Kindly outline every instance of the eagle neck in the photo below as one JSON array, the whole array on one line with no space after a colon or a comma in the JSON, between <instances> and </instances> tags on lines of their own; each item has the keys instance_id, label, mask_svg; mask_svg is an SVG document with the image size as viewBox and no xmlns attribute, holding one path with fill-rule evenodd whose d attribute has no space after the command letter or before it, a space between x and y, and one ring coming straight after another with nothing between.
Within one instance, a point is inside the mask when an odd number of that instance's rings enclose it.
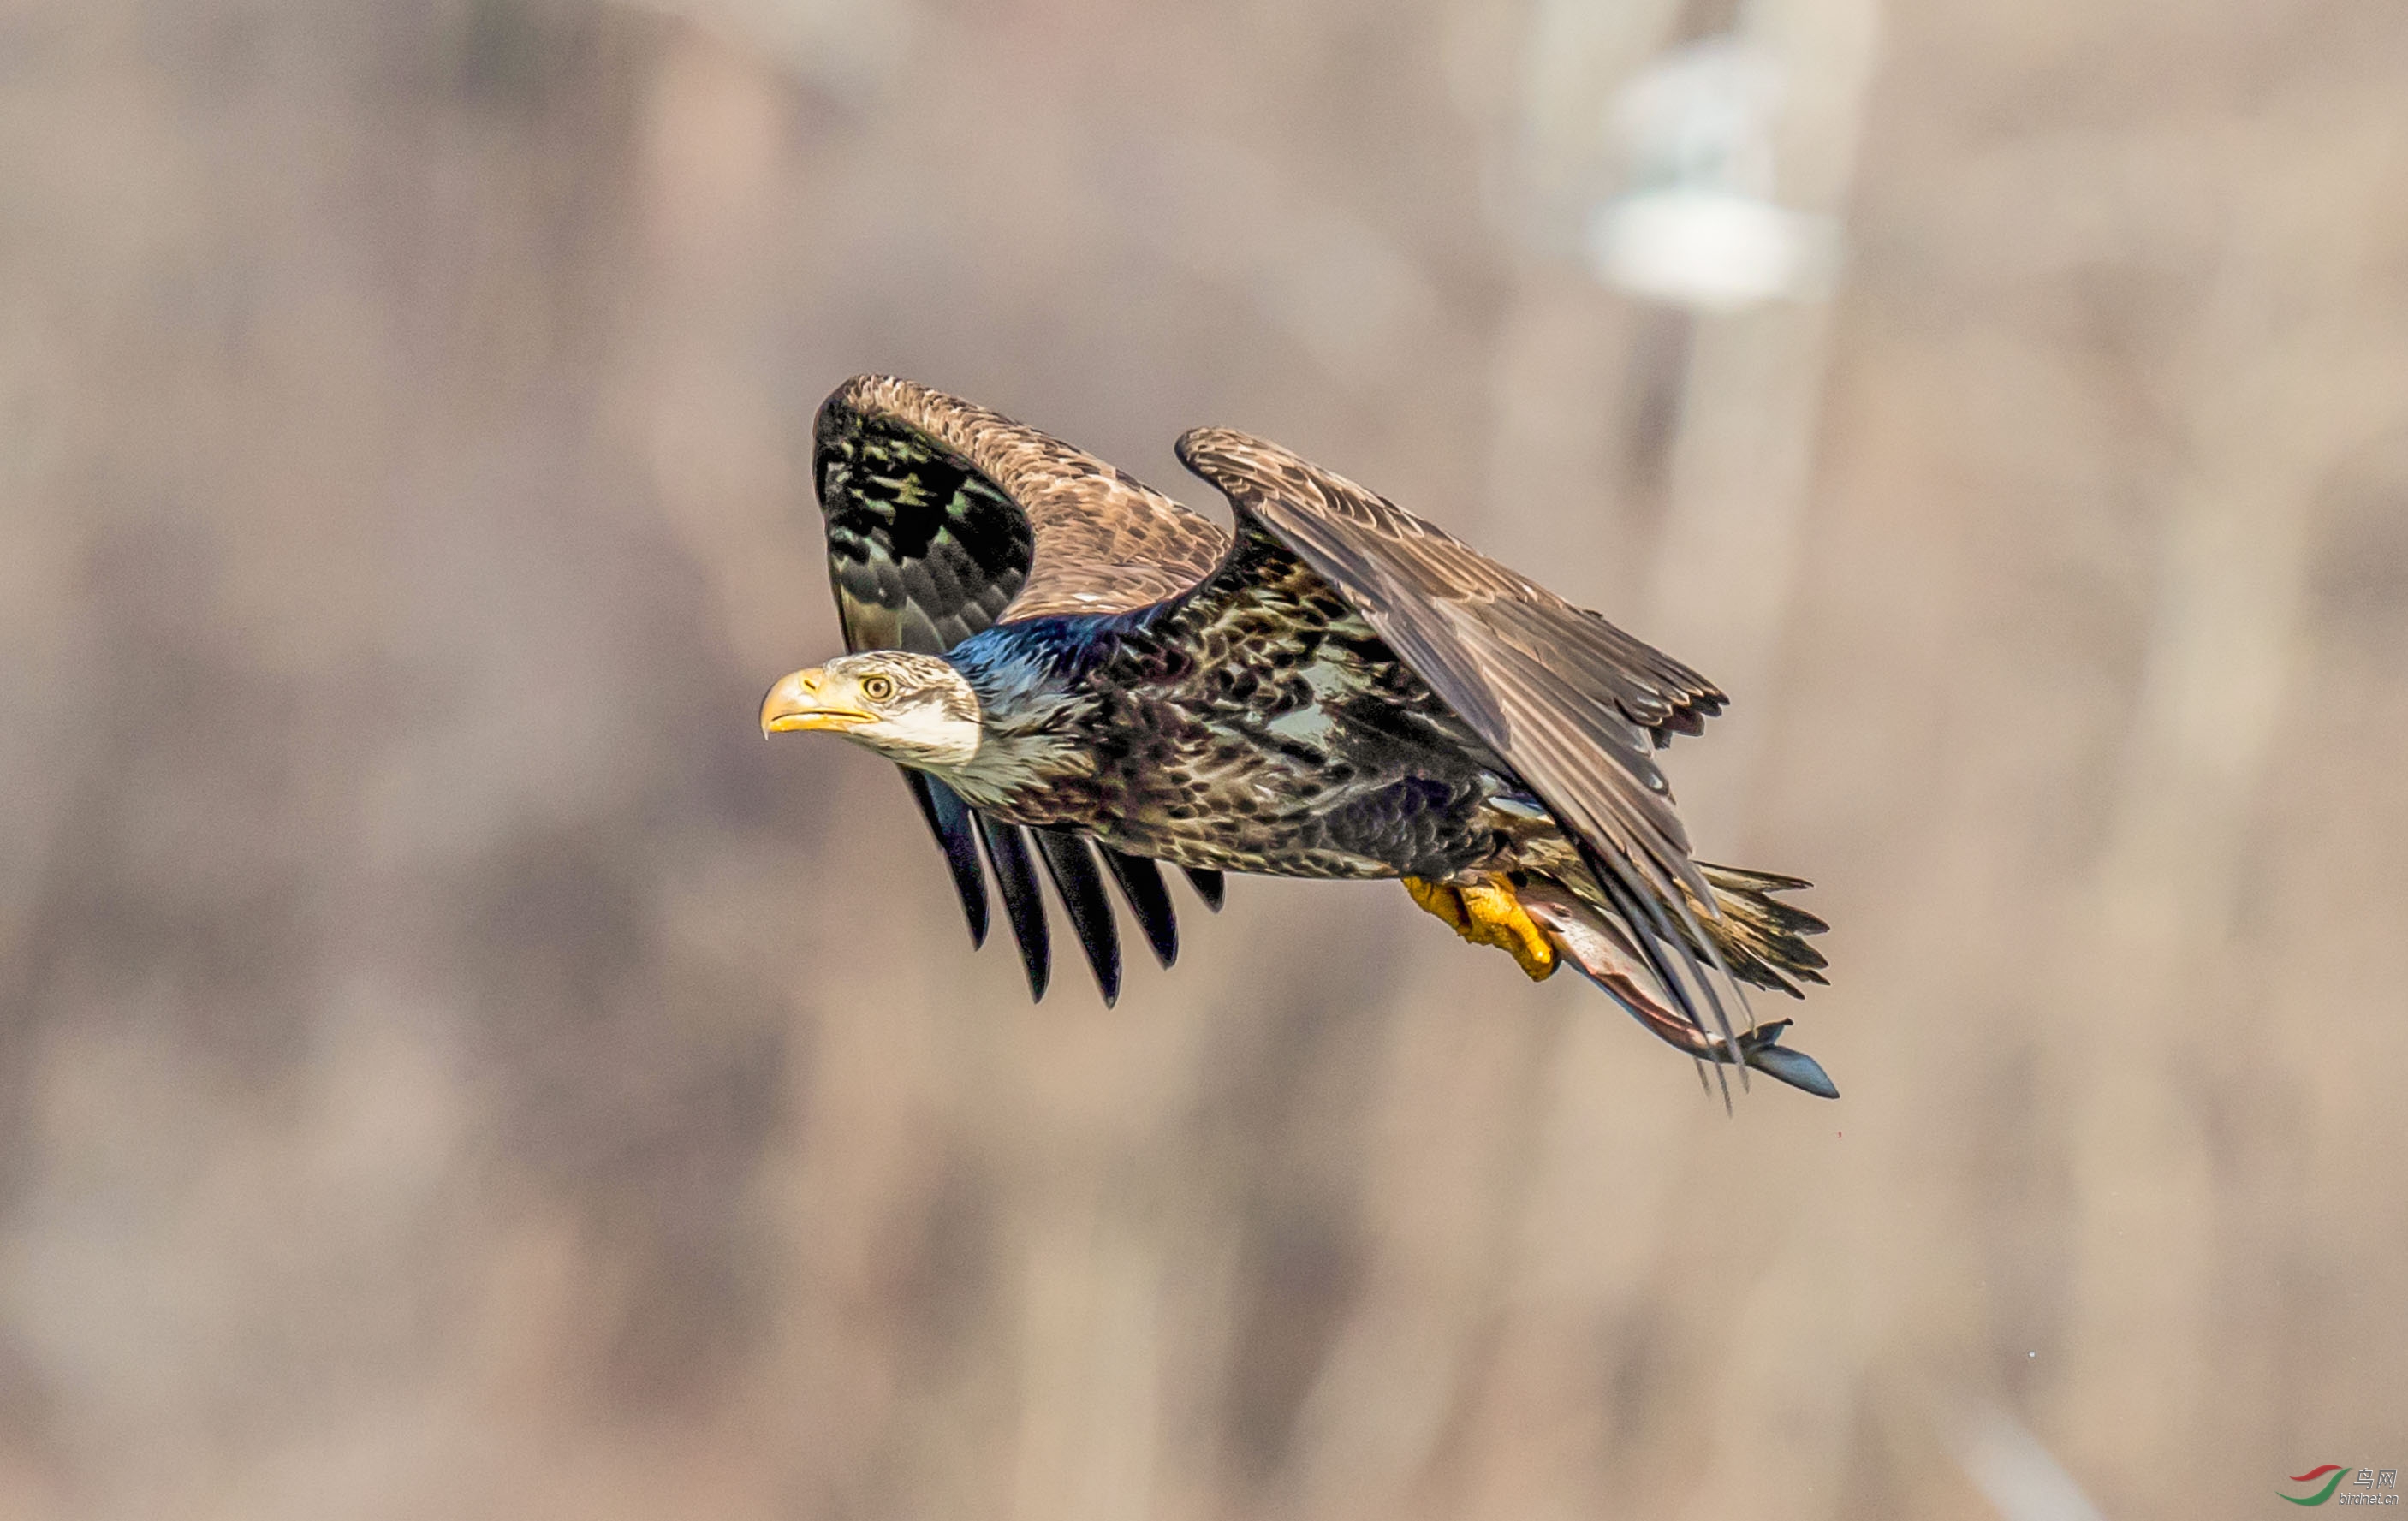
<instances>
[{"instance_id":1,"label":"eagle neck","mask_svg":"<svg viewBox=\"0 0 2408 1521\"><path fill-rule=\"evenodd\" d=\"M1034 619L993 626L959 643L944 656L970 685L980 703L982 736L977 753L947 779L974 802L995 807L1019 801L1092 770L1092 735L1098 701L1083 679L1110 654L1116 618L1071 617Z\"/></svg>"}]
</instances>

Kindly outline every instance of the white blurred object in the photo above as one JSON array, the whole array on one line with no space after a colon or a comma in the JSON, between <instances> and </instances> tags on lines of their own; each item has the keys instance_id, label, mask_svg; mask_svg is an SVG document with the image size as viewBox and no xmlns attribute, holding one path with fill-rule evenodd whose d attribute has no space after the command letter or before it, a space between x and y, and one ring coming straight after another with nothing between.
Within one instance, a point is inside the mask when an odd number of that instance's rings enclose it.
<instances>
[{"instance_id":1,"label":"white blurred object","mask_svg":"<svg viewBox=\"0 0 2408 1521\"><path fill-rule=\"evenodd\" d=\"M1712 311L1741 310L1777 296L1807 294L1821 286L1832 235L1828 220L1795 213L1756 197L1718 189L1680 187L1627 194L1598 208L1588 228L1587 250L1598 277L1639 296Z\"/></svg>"},{"instance_id":2,"label":"white blurred object","mask_svg":"<svg viewBox=\"0 0 2408 1521\"><path fill-rule=\"evenodd\" d=\"M1944 1435L1948 1448L1971 1479L2005 1521L2102 1521L2101 1514L2050 1452L2004 1409L1983 1403L1961 1412Z\"/></svg>"},{"instance_id":3,"label":"white blurred object","mask_svg":"<svg viewBox=\"0 0 2408 1521\"><path fill-rule=\"evenodd\" d=\"M1832 219L1789 211L1770 198L1775 179L1774 119L1782 95L1782 71L1760 53L1727 36L1676 50L1625 89L1612 114L1629 163L1626 190L1595 209L1586 227L1585 249L1598 277L1638 296L1709 311L1734 311L1782 296L1812 295L1826 287L1839 243Z\"/></svg>"}]
</instances>

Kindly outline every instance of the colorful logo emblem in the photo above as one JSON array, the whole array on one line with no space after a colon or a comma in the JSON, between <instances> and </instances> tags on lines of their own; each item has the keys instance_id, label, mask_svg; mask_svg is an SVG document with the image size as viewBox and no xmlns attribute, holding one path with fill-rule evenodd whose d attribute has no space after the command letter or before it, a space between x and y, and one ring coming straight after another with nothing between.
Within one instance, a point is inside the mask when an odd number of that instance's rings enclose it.
<instances>
[{"instance_id":1,"label":"colorful logo emblem","mask_svg":"<svg viewBox=\"0 0 2408 1521\"><path fill-rule=\"evenodd\" d=\"M2302 1497L2285 1494L2279 1497L2298 1506L2322 1506L2329 1500L2348 1471L2344 1466L2327 1463L2315 1468L2303 1474L2291 1477L2289 1482L2295 1485L2313 1485L2321 1480L2323 1484L2311 1495Z\"/></svg>"}]
</instances>

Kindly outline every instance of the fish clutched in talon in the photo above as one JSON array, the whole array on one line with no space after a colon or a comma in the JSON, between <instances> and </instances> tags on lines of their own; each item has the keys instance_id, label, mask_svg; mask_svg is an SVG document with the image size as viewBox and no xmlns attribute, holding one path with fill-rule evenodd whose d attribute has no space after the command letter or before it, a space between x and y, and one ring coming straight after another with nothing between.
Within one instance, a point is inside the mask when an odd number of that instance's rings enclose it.
<instances>
[{"instance_id":1,"label":"fish clutched in talon","mask_svg":"<svg viewBox=\"0 0 2408 1521\"><path fill-rule=\"evenodd\" d=\"M1553 881L1470 875L1459 882L1437 882L1408 876L1403 883L1418 906L1447 923L1466 940L1504 949L1533 981L1544 981L1566 962L1606 991L1648 1030L1701 1060L1740 1063L1821 1097L1837 1098L1837 1089L1813 1058L1775 1043L1791 1022L1750 1026L1727 1043L1680 1016L1650 989L1650 969L1612 916L1599 906ZM1700 863L1716 894L1716 913L1698 919L1727 965L1748 969L1738 974L1799 996L1789 978L1820 983L1824 958L1799 937L1825 929L1821 921L1770 897L1770 892L1807 885L1794 879L1771 877Z\"/></svg>"},{"instance_id":2,"label":"fish clutched in talon","mask_svg":"<svg viewBox=\"0 0 2408 1521\"><path fill-rule=\"evenodd\" d=\"M1791 1021L1752 1022L1732 1040L1721 1040L1670 1008L1656 991L1648 965L1615 921L1575 894L1551 882L1522 894L1524 908L1546 931L1560 955L1608 994L1651 1033L1704 1062L1739 1063L1818 1097L1836 1098L1839 1091L1818 1063L1803 1053L1776 1044ZM1775 902L1784 924L1779 935L1750 941L1726 930L1724 964L1747 969L1734 974L1802 997L1784 976L1820 983L1824 958L1798 937L1824 929L1821 921ZM1721 927L1734 916L1731 901L1725 897L1723 920L1699 920ZM1747 875L1707 865L1708 877Z\"/></svg>"},{"instance_id":3,"label":"fish clutched in talon","mask_svg":"<svg viewBox=\"0 0 2408 1521\"><path fill-rule=\"evenodd\" d=\"M891 377L862 376L838 389L817 415L813 467L848 654L779 680L761 706L763 732L831 731L896 760L945 854L976 942L985 936L992 869L1035 997L1048 986L1051 951L1037 868L1050 876L1108 1003L1120 989L1120 944L1108 876L1166 967L1177 954L1176 921L1159 864L1176 865L1216 910L1226 871L1329 879L1401 878L1416 902L1472 942L1502 949L1535 981L1570 963L1660 1038L1702 1061L1836 1097L1819 1064L1778 1043L1788 1022L1755 1023L1742 985L1796 995L1826 964L1805 941L1823 923L1778 898L1805 882L1696 861L1654 753L1723 711L1726 696L1698 673L1375 495L1275 445L1226 429L1193 429L1177 442L1179 458L1229 498L1234 535L1071 446L962 400Z\"/></svg>"}]
</instances>

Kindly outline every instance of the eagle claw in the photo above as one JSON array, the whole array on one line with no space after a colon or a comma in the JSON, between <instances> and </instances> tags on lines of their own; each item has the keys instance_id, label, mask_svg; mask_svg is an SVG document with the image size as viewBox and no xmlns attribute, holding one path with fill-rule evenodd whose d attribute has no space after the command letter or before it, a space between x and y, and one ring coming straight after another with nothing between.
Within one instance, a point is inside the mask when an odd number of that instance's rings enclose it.
<instances>
[{"instance_id":1,"label":"eagle claw","mask_svg":"<svg viewBox=\"0 0 2408 1521\"><path fill-rule=\"evenodd\" d=\"M1509 882L1503 878L1483 878L1460 883L1407 876L1401 880L1418 906L1445 922L1469 942L1497 946L1507 951L1532 981L1544 981L1555 971L1558 960L1554 943L1519 903Z\"/></svg>"}]
</instances>

